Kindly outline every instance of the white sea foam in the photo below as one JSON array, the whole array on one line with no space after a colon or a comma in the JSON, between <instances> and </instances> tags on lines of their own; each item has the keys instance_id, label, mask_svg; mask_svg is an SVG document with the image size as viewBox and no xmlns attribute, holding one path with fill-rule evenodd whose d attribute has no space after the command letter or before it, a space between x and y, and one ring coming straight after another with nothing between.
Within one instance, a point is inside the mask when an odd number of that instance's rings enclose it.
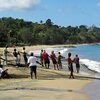
<instances>
[{"instance_id":1,"label":"white sea foam","mask_svg":"<svg viewBox=\"0 0 100 100\"><path fill-rule=\"evenodd\" d=\"M41 50L33 50L32 52L32 50L28 52L29 56L31 53L34 53L35 56L40 56L40 54Z\"/></svg>"},{"instance_id":2,"label":"white sea foam","mask_svg":"<svg viewBox=\"0 0 100 100\"><path fill-rule=\"evenodd\" d=\"M68 48L65 48L59 51L61 54L65 54L68 50Z\"/></svg>"},{"instance_id":3,"label":"white sea foam","mask_svg":"<svg viewBox=\"0 0 100 100\"><path fill-rule=\"evenodd\" d=\"M47 48L45 49L48 54L50 55L53 50L57 56L58 52L59 52L63 55L62 56L68 51L68 48ZM29 54L32 52L35 54L33 55L40 56L40 54L41 50L36 50L32 51L29 51L28 55Z\"/></svg>"},{"instance_id":4,"label":"white sea foam","mask_svg":"<svg viewBox=\"0 0 100 100\"><path fill-rule=\"evenodd\" d=\"M91 70L98 72L100 72L100 62L95 61L87 59L80 59L80 63L83 64Z\"/></svg>"}]
</instances>

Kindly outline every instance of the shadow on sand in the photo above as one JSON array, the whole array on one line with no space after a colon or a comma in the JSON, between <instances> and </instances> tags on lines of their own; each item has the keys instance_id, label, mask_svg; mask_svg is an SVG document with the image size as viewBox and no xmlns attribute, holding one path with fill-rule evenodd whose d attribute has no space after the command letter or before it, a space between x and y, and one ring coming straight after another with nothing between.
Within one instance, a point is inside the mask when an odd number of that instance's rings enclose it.
<instances>
[{"instance_id":1,"label":"shadow on sand","mask_svg":"<svg viewBox=\"0 0 100 100\"><path fill-rule=\"evenodd\" d=\"M29 77L29 75L17 74L10 74L10 78L12 79L16 79L27 78Z\"/></svg>"},{"instance_id":2,"label":"shadow on sand","mask_svg":"<svg viewBox=\"0 0 100 100\"><path fill-rule=\"evenodd\" d=\"M68 74L64 75L65 74L56 73L55 75L51 74L47 75L43 75L43 73L40 77L39 75L39 79L46 80L55 80L55 78L64 78L69 79L69 75ZM74 75L75 79L78 80L86 80L95 79L100 80L100 78L93 77L89 76L84 76L77 74L79 75Z\"/></svg>"},{"instance_id":3,"label":"shadow on sand","mask_svg":"<svg viewBox=\"0 0 100 100\"><path fill-rule=\"evenodd\" d=\"M57 72L53 72L53 71L49 73L41 72L43 73L37 73L37 75L38 79L45 80L54 80L58 78L62 78L69 79L69 74L68 73L64 74ZM95 79L100 80L100 78L95 77L91 76L89 76L83 75L85 76L78 74L74 74L75 79L80 80L86 80ZM30 77L30 74L26 73L25 74L23 73L19 74L10 74L10 78L13 79L11 78L15 79L28 78ZM34 78L34 74L33 72L33 76ZM48 71L47 70L47 72L48 72Z\"/></svg>"}]
</instances>

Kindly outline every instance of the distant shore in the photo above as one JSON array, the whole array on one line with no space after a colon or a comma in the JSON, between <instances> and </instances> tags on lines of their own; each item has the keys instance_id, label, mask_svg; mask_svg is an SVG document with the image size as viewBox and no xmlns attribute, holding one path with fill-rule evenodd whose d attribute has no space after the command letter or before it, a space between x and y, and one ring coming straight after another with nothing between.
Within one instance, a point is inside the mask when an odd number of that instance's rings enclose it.
<instances>
[{"instance_id":1,"label":"distant shore","mask_svg":"<svg viewBox=\"0 0 100 100\"><path fill-rule=\"evenodd\" d=\"M85 44L65 44L51 45L39 45L25 46L20 46L8 47L11 51L13 48L18 48L20 50L23 48L21 47L26 47L28 51L29 50L35 50L47 48L54 47L66 47L67 48L74 47L82 45L99 45L100 43L85 43L87 44L83 43ZM1 52L4 48L5 47L0 47Z\"/></svg>"}]
</instances>

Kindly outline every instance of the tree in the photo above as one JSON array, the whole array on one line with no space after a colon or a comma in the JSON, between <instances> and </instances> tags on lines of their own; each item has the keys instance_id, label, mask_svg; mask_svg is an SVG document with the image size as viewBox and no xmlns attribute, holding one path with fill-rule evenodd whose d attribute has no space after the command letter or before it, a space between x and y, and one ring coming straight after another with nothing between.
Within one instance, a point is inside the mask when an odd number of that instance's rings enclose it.
<instances>
[{"instance_id":1,"label":"tree","mask_svg":"<svg viewBox=\"0 0 100 100\"><path fill-rule=\"evenodd\" d=\"M42 44L57 44L74 43L89 43L100 42L100 28L95 26L88 27L85 25L75 26L77 27L70 26L64 27L56 25L55 26L51 20L52 19L47 19L45 23L44 24L42 20L41 19L40 23L34 22L36 23L29 21L25 21L22 19L15 19L11 17L2 17L4 18L0 18L0 46L5 46L7 44L17 44L17 45L21 44L25 45ZM11 33L10 31L11 29Z\"/></svg>"},{"instance_id":2,"label":"tree","mask_svg":"<svg viewBox=\"0 0 100 100\"><path fill-rule=\"evenodd\" d=\"M49 26L49 27L53 25L53 21L52 23L51 19L47 19L46 21L46 25Z\"/></svg>"},{"instance_id":3,"label":"tree","mask_svg":"<svg viewBox=\"0 0 100 100\"><path fill-rule=\"evenodd\" d=\"M4 30L0 30L0 46L5 46L8 42L8 38L6 32Z\"/></svg>"},{"instance_id":4,"label":"tree","mask_svg":"<svg viewBox=\"0 0 100 100\"><path fill-rule=\"evenodd\" d=\"M32 39L32 33L30 29L28 28L23 28L19 30L19 33L18 33L21 39L20 38L21 42L22 42L26 44L30 44Z\"/></svg>"}]
</instances>

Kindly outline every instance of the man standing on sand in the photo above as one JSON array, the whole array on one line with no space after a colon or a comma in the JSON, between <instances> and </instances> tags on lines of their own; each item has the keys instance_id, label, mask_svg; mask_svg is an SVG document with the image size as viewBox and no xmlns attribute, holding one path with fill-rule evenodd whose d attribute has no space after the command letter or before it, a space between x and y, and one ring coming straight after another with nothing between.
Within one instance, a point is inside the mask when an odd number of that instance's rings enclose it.
<instances>
[{"instance_id":1,"label":"man standing on sand","mask_svg":"<svg viewBox=\"0 0 100 100\"><path fill-rule=\"evenodd\" d=\"M58 63L56 59L57 59L55 54L54 51L52 51L50 57L54 66L54 70L58 69L59 71L58 64Z\"/></svg>"},{"instance_id":2,"label":"man standing on sand","mask_svg":"<svg viewBox=\"0 0 100 100\"><path fill-rule=\"evenodd\" d=\"M42 48L40 55L40 61L43 68L44 66L43 55L43 50Z\"/></svg>"},{"instance_id":3,"label":"man standing on sand","mask_svg":"<svg viewBox=\"0 0 100 100\"><path fill-rule=\"evenodd\" d=\"M64 57L62 57L60 52L58 52L58 65L61 70L62 68L62 61L60 60Z\"/></svg>"},{"instance_id":4,"label":"man standing on sand","mask_svg":"<svg viewBox=\"0 0 100 100\"><path fill-rule=\"evenodd\" d=\"M25 49L25 48L24 46L22 52L25 64L27 67L27 59L28 61L27 57L27 53Z\"/></svg>"},{"instance_id":5,"label":"man standing on sand","mask_svg":"<svg viewBox=\"0 0 100 100\"><path fill-rule=\"evenodd\" d=\"M19 66L20 64L20 60L21 56L19 52L20 51L18 51L15 49L14 48L13 55L14 55L16 64L14 65Z\"/></svg>"},{"instance_id":6,"label":"man standing on sand","mask_svg":"<svg viewBox=\"0 0 100 100\"><path fill-rule=\"evenodd\" d=\"M71 76L74 80L73 69L73 63L72 65L73 61L71 59L71 53L68 53L68 55L67 59L68 65L70 69L70 74L69 78L71 78Z\"/></svg>"},{"instance_id":7,"label":"man standing on sand","mask_svg":"<svg viewBox=\"0 0 100 100\"><path fill-rule=\"evenodd\" d=\"M4 50L4 65L7 65L7 59L8 61L7 56L8 51L7 50L8 46L7 44Z\"/></svg>"},{"instance_id":8,"label":"man standing on sand","mask_svg":"<svg viewBox=\"0 0 100 100\"><path fill-rule=\"evenodd\" d=\"M79 59L78 55L76 55L73 60L73 61L76 65L77 74L78 72L79 74L80 66Z\"/></svg>"},{"instance_id":9,"label":"man standing on sand","mask_svg":"<svg viewBox=\"0 0 100 100\"><path fill-rule=\"evenodd\" d=\"M37 61L37 58L33 55L35 54L31 53L29 58L28 59L28 64L30 68L30 75L32 80L33 78L33 73L34 71L35 79L37 79L37 63L41 64Z\"/></svg>"},{"instance_id":10,"label":"man standing on sand","mask_svg":"<svg viewBox=\"0 0 100 100\"><path fill-rule=\"evenodd\" d=\"M44 65L45 63L45 68L49 69L50 63L49 57L48 53L44 50L43 55Z\"/></svg>"}]
</instances>

